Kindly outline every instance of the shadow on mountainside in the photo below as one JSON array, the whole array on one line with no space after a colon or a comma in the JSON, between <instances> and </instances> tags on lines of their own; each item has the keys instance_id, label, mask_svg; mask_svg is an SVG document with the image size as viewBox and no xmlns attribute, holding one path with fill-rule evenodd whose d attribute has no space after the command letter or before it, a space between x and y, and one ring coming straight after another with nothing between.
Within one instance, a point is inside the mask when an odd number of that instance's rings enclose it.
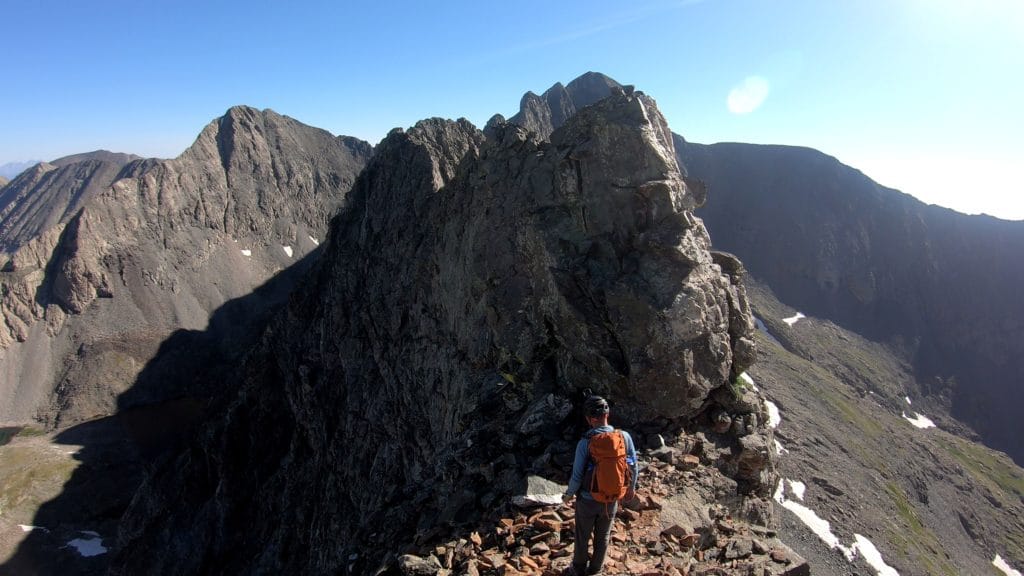
<instances>
[{"instance_id":1,"label":"shadow on mountainside","mask_svg":"<svg viewBox=\"0 0 1024 576\"><path fill-rule=\"evenodd\" d=\"M121 517L144 477L144 472L176 449L192 433L214 401L229 371L258 339L267 324L319 256L319 248L245 296L228 301L214 312L205 331L176 330L160 346L158 352L143 369L132 386L119 397L116 414L68 427L49 436L23 434L12 439L11 445L24 454L24 472L16 470L26 487L53 480L55 468L69 475L59 494L38 506L30 525L14 525L10 519L1 526L0 544L16 537L20 530L29 533L0 568L0 575L105 574ZM5 495L0 504L26 498L20 494Z\"/></svg>"}]
</instances>

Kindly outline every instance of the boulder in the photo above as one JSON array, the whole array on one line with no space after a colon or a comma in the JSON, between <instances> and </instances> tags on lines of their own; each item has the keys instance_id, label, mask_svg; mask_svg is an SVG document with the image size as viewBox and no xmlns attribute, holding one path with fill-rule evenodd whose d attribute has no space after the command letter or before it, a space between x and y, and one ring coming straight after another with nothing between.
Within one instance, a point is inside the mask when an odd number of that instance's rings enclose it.
<instances>
[{"instance_id":1,"label":"boulder","mask_svg":"<svg viewBox=\"0 0 1024 576\"><path fill-rule=\"evenodd\" d=\"M568 486L558 484L538 476L528 476L524 481L522 487L518 489L512 497L512 503L516 506L522 508L529 508L541 506L558 505L562 503L562 497Z\"/></svg>"}]
</instances>

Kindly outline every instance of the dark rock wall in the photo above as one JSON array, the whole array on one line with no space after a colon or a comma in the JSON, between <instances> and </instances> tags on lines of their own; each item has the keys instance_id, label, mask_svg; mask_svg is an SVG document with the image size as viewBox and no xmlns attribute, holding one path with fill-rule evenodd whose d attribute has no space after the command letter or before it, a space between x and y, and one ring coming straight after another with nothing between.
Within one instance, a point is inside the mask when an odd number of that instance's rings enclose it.
<instances>
[{"instance_id":1,"label":"dark rock wall","mask_svg":"<svg viewBox=\"0 0 1024 576\"><path fill-rule=\"evenodd\" d=\"M879 186L861 173L817 151L801 148L739 144L684 144L677 148L691 175L706 181L710 189L708 203L700 212L717 246L739 255L754 276L765 281L782 300L808 314L827 318L870 338L894 343L912 357L923 393L950 397L954 414L976 428L990 445L1010 453L1019 462L1024 460L1024 425L1018 416L1024 408L1019 392L1024 376L1024 301L1017 294L1024 280L1024 223L1004 221L985 216L969 216L922 203L905 194Z\"/></svg>"},{"instance_id":2,"label":"dark rock wall","mask_svg":"<svg viewBox=\"0 0 1024 576\"><path fill-rule=\"evenodd\" d=\"M493 123L486 136L464 121L428 120L388 136L353 188L351 203L335 221L321 260L240 370L240 392L225 402L224 418L212 424L184 454L158 471L141 490L123 522L114 572L207 573L264 572L302 573L371 572L400 538L475 517L512 490L533 462L549 453L570 418L571 402L585 387L610 396L621 424L688 422L703 414L712 391L726 384L752 360L753 325L742 284L713 261L705 228L691 213L692 198L680 176L664 120L649 97L620 93L576 115L545 144L514 124Z\"/></svg>"}]
</instances>

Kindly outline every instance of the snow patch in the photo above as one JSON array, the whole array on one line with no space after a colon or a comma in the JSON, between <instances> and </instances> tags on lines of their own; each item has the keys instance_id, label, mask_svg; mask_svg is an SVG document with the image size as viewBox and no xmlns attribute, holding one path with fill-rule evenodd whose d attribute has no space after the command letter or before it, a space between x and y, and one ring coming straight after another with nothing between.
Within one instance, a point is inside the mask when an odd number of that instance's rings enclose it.
<instances>
[{"instance_id":1,"label":"snow patch","mask_svg":"<svg viewBox=\"0 0 1024 576\"><path fill-rule=\"evenodd\" d=\"M788 318L784 318L783 320L787 325L792 326L801 319L805 318L807 317L798 311L797 314L793 316Z\"/></svg>"},{"instance_id":2,"label":"snow patch","mask_svg":"<svg viewBox=\"0 0 1024 576\"><path fill-rule=\"evenodd\" d=\"M282 246L283 250L289 258L293 256L293 250L291 246Z\"/></svg>"},{"instance_id":3,"label":"snow patch","mask_svg":"<svg viewBox=\"0 0 1024 576\"><path fill-rule=\"evenodd\" d=\"M898 572L893 568L885 563L881 554L871 541L865 537L859 534L854 534L855 541L851 548L854 553L859 553L864 559L876 572L877 576L900 576Z\"/></svg>"},{"instance_id":4,"label":"snow patch","mask_svg":"<svg viewBox=\"0 0 1024 576\"><path fill-rule=\"evenodd\" d=\"M909 396L906 396L905 399L907 404L910 405L912 404L911 400Z\"/></svg>"},{"instance_id":5,"label":"snow patch","mask_svg":"<svg viewBox=\"0 0 1024 576\"><path fill-rule=\"evenodd\" d=\"M1001 556L997 554L993 560L992 563L995 567L1001 571L1007 576L1022 576L1021 572L1017 570L1012 568Z\"/></svg>"},{"instance_id":6,"label":"snow patch","mask_svg":"<svg viewBox=\"0 0 1024 576\"><path fill-rule=\"evenodd\" d=\"M241 249L240 251L242 255L247 257L251 257L252 253L253 252L249 249Z\"/></svg>"},{"instance_id":7,"label":"snow patch","mask_svg":"<svg viewBox=\"0 0 1024 576\"><path fill-rule=\"evenodd\" d=\"M769 331L767 327L761 319L755 316L755 328L765 334L768 339L777 344L781 346L781 344Z\"/></svg>"},{"instance_id":8,"label":"snow patch","mask_svg":"<svg viewBox=\"0 0 1024 576\"><path fill-rule=\"evenodd\" d=\"M799 500L803 501L806 489L806 484L802 482L793 480L788 480L790 486L790 490Z\"/></svg>"},{"instance_id":9,"label":"snow patch","mask_svg":"<svg viewBox=\"0 0 1024 576\"><path fill-rule=\"evenodd\" d=\"M785 508L792 512L817 536L828 546L833 549L838 549L843 553L847 560L852 562L855 556L854 551L850 548L843 546L836 535L832 532L830 522L819 517L814 511L807 507L792 500L788 500L783 497L779 503Z\"/></svg>"},{"instance_id":10,"label":"snow patch","mask_svg":"<svg viewBox=\"0 0 1024 576\"><path fill-rule=\"evenodd\" d=\"M781 422L781 414L776 404L769 400L765 400L765 404L768 411L769 416L768 427L775 429Z\"/></svg>"},{"instance_id":11,"label":"snow patch","mask_svg":"<svg viewBox=\"0 0 1024 576\"><path fill-rule=\"evenodd\" d=\"M739 379L744 383L749 386L755 391L759 390L758 389L753 379L750 375L744 372L739 375Z\"/></svg>"},{"instance_id":12,"label":"snow patch","mask_svg":"<svg viewBox=\"0 0 1024 576\"><path fill-rule=\"evenodd\" d=\"M880 552L869 539L859 534L854 534L854 542L849 546L844 546L836 535L832 532L830 522L820 517L811 509L799 503L785 498L784 489L785 484L789 483L791 491L802 500L806 486L802 482L785 479L781 479L773 495L774 500L788 510L792 512L820 539L832 549L836 549L843 553L848 562L853 562L859 554L875 571L878 576L900 576L898 572L884 561Z\"/></svg>"},{"instance_id":13,"label":"snow patch","mask_svg":"<svg viewBox=\"0 0 1024 576\"><path fill-rule=\"evenodd\" d=\"M33 530L41 530L45 532L49 532L49 530L43 527L37 526L28 525L24 525L18 524L19 528L24 532L30 532Z\"/></svg>"},{"instance_id":14,"label":"snow patch","mask_svg":"<svg viewBox=\"0 0 1024 576\"><path fill-rule=\"evenodd\" d=\"M925 416L918 413L914 413L914 418L909 417L905 412L902 414L903 418L919 429L925 429L935 427L934 422Z\"/></svg>"},{"instance_id":15,"label":"snow patch","mask_svg":"<svg viewBox=\"0 0 1024 576\"><path fill-rule=\"evenodd\" d=\"M96 532L81 532L90 536L88 539L82 538L77 538L67 543L66 547L74 547L82 557L90 557L104 554L109 550L102 545L102 540L98 535L92 536Z\"/></svg>"},{"instance_id":16,"label":"snow patch","mask_svg":"<svg viewBox=\"0 0 1024 576\"><path fill-rule=\"evenodd\" d=\"M308 236L310 241L314 244L314 245L319 246L319 241L313 237L312 236Z\"/></svg>"},{"instance_id":17,"label":"snow patch","mask_svg":"<svg viewBox=\"0 0 1024 576\"><path fill-rule=\"evenodd\" d=\"M776 439L774 442L775 449L777 455L782 455L788 453L789 451L783 447L783 445Z\"/></svg>"}]
</instances>

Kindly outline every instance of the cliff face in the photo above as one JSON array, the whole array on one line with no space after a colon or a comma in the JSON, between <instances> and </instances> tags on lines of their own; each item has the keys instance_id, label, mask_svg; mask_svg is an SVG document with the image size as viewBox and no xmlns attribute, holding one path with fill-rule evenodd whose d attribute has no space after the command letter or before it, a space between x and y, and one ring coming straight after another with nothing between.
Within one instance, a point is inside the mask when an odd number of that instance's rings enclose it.
<instances>
[{"instance_id":1,"label":"cliff face","mask_svg":"<svg viewBox=\"0 0 1024 576\"><path fill-rule=\"evenodd\" d=\"M1024 224L982 216L968 216L920 202L907 195L879 186L860 173L819 152L799 148L740 144L684 145L679 148L680 157L689 166L690 174L707 182L712 194L701 213L717 245L738 255L754 276L765 281L782 300L810 315L828 318L871 339L893 343L911 358L922 393L951 402L952 413L978 430L987 444L1010 453L1018 462L1024 460L1024 448L1020 443L1024 425L1018 417L1024 406L1017 392L1024 377L1024 302L1016 294L1024 279Z\"/></svg>"},{"instance_id":2,"label":"cliff face","mask_svg":"<svg viewBox=\"0 0 1024 576\"><path fill-rule=\"evenodd\" d=\"M24 421L35 416L54 426L113 412L118 395L133 385L148 363L150 380L122 401L145 402L187 393L200 380L188 362L152 363L165 353L201 365L237 355L253 340L272 309L283 300L292 279L286 275L234 309L235 317L213 327L209 315L227 301L247 295L314 249L326 233L328 218L342 205L346 192L371 153L369 144L349 138L339 138L268 111L237 107L205 128L192 147L175 160L136 160L122 167L113 160L84 160L58 168L43 163L3 189L4 208L0 227L6 247L12 248L1 271L3 324L0 334L0 420ZM193 339L203 329L226 331L227 339ZM176 373L174 379L160 376L166 370Z\"/></svg>"},{"instance_id":3,"label":"cliff face","mask_svg":"<svg viewBox=\"0 0 1024 576\"><path fill-rule=\"evenodd\" d=\"M239 372L239 392L225 402L223 418L211 424L188 449L147 481L124 518L113 573L281 572L332 573L342 570L371 571L402 537L471 519L517 489L528 471L544 471L571 456L575 401L585 387L610 397L619 425L655 429L702 421L715 404L713 397L753 360L753 324L735 260L710 254L706 229L692 214L692 198L680 176L666 124L650 98L621 92L575 115L545 143L511 124L491 123L485 135L464 121L429 120L389 135L354 187L351 201L334 222L322 258ZM766 495L775 478L759 478L755 469L746 489Z\"/></svg>"},{"instance_id":4,"label":"cliff face","mask_svg":"<svg viewBox=\"0 0 1024 576\"><path fill-rule=\"evenodd\" d=\"M588 72L564 86L558 82L539 96L532 92L528 92L522 97L519 112L508 121L536 134L542 139L548 139L554 130L561 126L581 109L606 97L612 87L621 87L616 81L600 73Z\"/></svg>"}]
</instances>

